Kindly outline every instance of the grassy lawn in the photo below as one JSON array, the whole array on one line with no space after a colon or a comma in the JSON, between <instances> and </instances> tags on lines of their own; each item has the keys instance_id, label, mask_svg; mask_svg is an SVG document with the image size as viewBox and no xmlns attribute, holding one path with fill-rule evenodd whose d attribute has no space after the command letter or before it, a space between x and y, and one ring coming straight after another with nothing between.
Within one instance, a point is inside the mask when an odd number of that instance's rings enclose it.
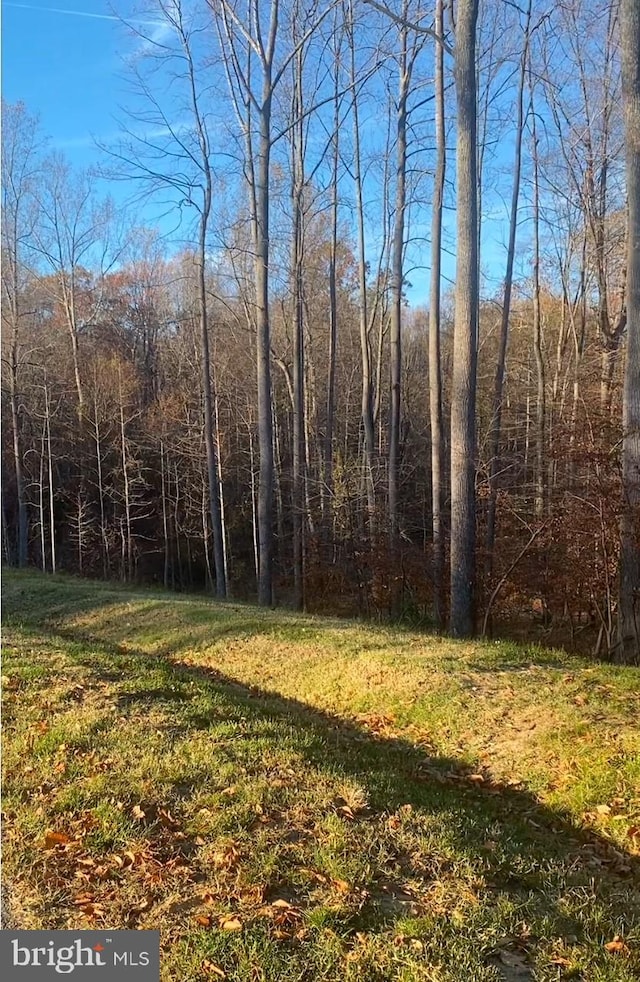
<instances>
[{"instance_id":1,"label":"grassy lawn","mask_svg":"<svg viewBox=\"0 0 640 982\"><path fill-rule=\"evenodd\" d=\"M559 653L505 643L471 643L338 621L25 572L4 572L4 689L4 875L14 916L23 927L160 928L164 982L224 979L252 982L392 982L526 982L533 979L631 982L640 979L640 671L593 664Z\"/></svg>"}]
</instances>

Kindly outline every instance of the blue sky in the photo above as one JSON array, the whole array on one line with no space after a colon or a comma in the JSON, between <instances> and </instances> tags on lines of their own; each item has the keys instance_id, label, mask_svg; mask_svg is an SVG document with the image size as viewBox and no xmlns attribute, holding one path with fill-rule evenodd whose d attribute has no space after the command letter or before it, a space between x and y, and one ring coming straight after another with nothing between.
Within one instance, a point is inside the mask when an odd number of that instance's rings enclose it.
<instances>
[{"instance_id":1,"label":"blue sky","mask_svg":"<svg viewBox=\"0 0 640 982\"><path fill-rule=\"evenodd\" d=\"M125 77L126 61L144 52L145 42L129 30L121 19L130 21L141 32L152 38L161 38L164 27L148 18L136 19L136 0L74 0L60 0L60 5L2 0L3 30L3 96L9 102L24 101L29 111L40 116L42 132L49 137L51 148L63 152L74 166L87 167L100 161L102 156L93 139L107 143L116 137L123 114L121 107L128 104L128 84ZM496 272L491 278L494 289L503 274L505 229L503 219L485 225L483 267L488 262ZM428 293L428 269L408 271L412 286L408 292L412 303L425 303ZM410 248L407 266L428 261L428 246L424 243L415 252ZM119 182L109 188L117 202L123 200L131 190ZM448 280L454 276L454 257L444 256L443 272ZM154 214L148 206L138 217L150 222ZM451 228L455 220L451 211L446 219ZM429 222L426 214L419 226Z\"/></svg>"},{"instance_id":2,"label":"blue sky","mask_svg":"<svg viewBox=\"0 0 640 982\"><path fill-rule=\"evenodd\" d=\"M2 2L3 32L3 96L9 102L24 101L29 111L40 116L43 132L50 137L52 147L63 151L74 165L87 166L96 161L98 154L93 142L93 136L103 139L118 129L114 118L125 96L126 84L118 75L122 68L122 59L133 50L134 41L105 0L85 0L80 4L43 5L34 0L34 3ZM122 2L119 8L124 15L132 14L132 4Z\"/></svg>"}]
</instances>

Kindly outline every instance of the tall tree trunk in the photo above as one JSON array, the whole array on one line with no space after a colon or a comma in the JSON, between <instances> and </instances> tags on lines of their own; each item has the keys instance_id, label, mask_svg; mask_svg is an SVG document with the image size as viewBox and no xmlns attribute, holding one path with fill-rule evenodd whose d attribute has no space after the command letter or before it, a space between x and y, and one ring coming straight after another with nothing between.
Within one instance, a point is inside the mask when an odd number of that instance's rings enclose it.
<instances>
[{"instance_id":1,"label":"tall tree trunk","mask_svg":"<svg viewBox=\"0 0 640 982\"><path fill-rule=\"evenodd\" d=\"M206 195L207 204L201 216L197 262L198 304L200 332L201 364L204 418L204 433L206 453L209 500L209 510L212 527L216 597L226 598L227 590L220 494L219 459L214 422L208 320L205 267L206 249L206 227L211 198L209 191Z\"/></svg>"},{"instance_id":2,"label":"tall tree trunk","mask_svg":"<svg viewBox=\"0 0 640 982\"><path fill-rule=\"evenodd\" d=\"M129 473L129 464L127 450L123 399L124 399L121 370L119 366L118 370L119 390L119 413L121 462L123 478L123 491L125 510L125 519L123 525L121 521L122 551L122 560L123 580L128 581L132 578L133 554L131 504L131 499ZM126 526L126 538L123 532Z\"/></svg>"},{"instance_id":3,"label":"tall tree trunk","mask_svg":"<svg viewBox=\"0 0 640 982\"><path fill-rule=\"evenodd\" d=\"M164 441L161 439L160 446L161 468L161 501L163 533L163 584L166 590L169 588L170 553L168 524L166 478ZM206 537L206 518L203 524L203 537L205 552L207 556L207 567L208 565L208 553Z\"/></svg>"},{"instance_id":4,"label":"tall tree trunk","mask_svg":"<svg viewBox=\"0 0 640 982\"><path fill-rule=\"evenodd\" d=\"M521 57L517 99L517 119L515 139L514 168L506 268L504 281L498 356L495 377L489 447L489 480L490 488L487 518L485 573L488 579L492 576L496 525L496 518L502 407L512 290L521 177L522 146L525 122L524 99L532 4L529 0L524 39L524 45Z\"/></svg>"},{"instance_id":5,"label":"tall tree trunk","mask_svg":"<svg viewBox=\"0 0 640 982\"><path fill-rule=\"evenodd\" d=\"M627 344L623 399L622 469L624 504L621 523L620 578L619 594L618 645L614 653L617 661L640 665L640 3L636 0L621 0L621 41L625 126L627 189L628 202L627 287Z\"/></svg>"},{"instance_id":6,"label":"tall tree trunk","mask_svg":"<svg viewBox=\"0 0 640 982\"><path fill-rule=\"evenodd\" d=\"M271 143L270 137L271 91L269 79L265 77L262 106L260 113L259 149L256 170L255 265L257 352L258 426L259 462L258 512L259 558L258 603L268 606L273 600L272 566L273 562L273 537L272 522L274 466L270 351L269 286L269 170Z\"/></svg>"},{"instance_id":7,"label":"tall tree trunk","mask_svg":"<svg viewBox=\"0 0 640 982\"><path fill-rule=\"evenodd\" d=\"M12 442L18 512L17 544L18 548L18 567L26 567L28 559L28 517L22 453L18 387L18 359L17 318L13 328L10 355L10 398L12 429Z\"/></svg>"},{"instance_id":8,"label":"tall tree trunk","mask_svg":"<svg viewBox=\"0 0 640 982\"><path fill-rule=\"evenodd\" d=\"M441 44L436 40L434 49L435 63L434 73L436 158L433 193L431 229L431 267L428 346L429 354L429 401L431 440L431 473L433 572L433 609L436 626L442 627L444 620L444 532L442 523L444 467L444 450L440 340L440 307L442 219L446 165L444 82L444 52ZM443 0L436 0L435 21L435 31L438 38L443 35Z\"/></svg>"},{"instance_id":9,"label":"tall tree trunk","mask_svg":"<svg viewBox=\"0 0 640 982\"><path fill-rule=\"evenodd\" d=\"M302 49L299 49L293 63L293 86L291 139L292 167L292 184L291 189L293 212L292 243L293 353L292 381L293 385L293 451L292 498L294 596L294 607L299 610L304 609L304 509L305 435L304 299L303 293L304 229L304 137L302 80L303 62Z\"/></svg>"},{"instance_id":10,"label":"tall tree trunk","mask_svg":"<svg viewBox=\"0 0 640 982\"><path fill-rule=\"evenodd\" d=\"M400 33L399 86L396 121L396 185L394 226L392 247L390 333L390 402L388 476L388 499L391 546L395 550L399 519L398 512L400 448L402 353L402 302L404 233L406 198L407 122L407 103L411 78L411 62L408 56L407 28L403 26ZM407 18L407 4L405 0L402 14Z\"/></svg>"},{"instance_id":11,"label":"tall tree trunk","mask_svg":"<svg viewBox=\"0 0 640 982\"><path fill-rule=\"evenodd\" d=\"M478 0L459 0L456 21L455 80L457 107L457 249L451 425L451 633L456 636L469 636L474 632L475 560L476 531L475 526L475 430L478 290L476 86L475 46Z\"/></svg>"},{"instance_id":12,"label":"tall tree trunk","mask_svg":"<svg viewBox=\"0 0 640 982\"><path fill-rule=\"evenodd\" d=\"M355 182L358 237L359 323L362 373L361 408L364 442L364 481L366 490L368 527L370 538L373 538L375 527L375 488L373 466L375 442L375 430L373 408L373 388L367 295L366 271L367 273L364 216L363 183L361 161L361 147L358 102L355 92L356 75L355 58L355 24L353 4L351 0L349 10L349 27L351 78L351 83L354 87L353 110L354 144L354 178Z\"/></svg>"},{"instance_id":13,"label":"tall tree trunk","mask_svg":"<svg viewBox=\"0 0 640 982\"><path fill-rule=\"evenodd\" d=\"M532 93L532 145L533 167L533 232L534 244L533 267L533 348L536 367L536 449L534 483L535 489L534 508L536 517L540 518L544 514L545 498L545 464L546 383L542 339L542 323L540 297L540 254L539 231L540 216L539 199L539 167L536 116L533 106L533 90Z\"/></svg>"},{"instance_id":14,"label":"tall tree trunk","mask_svg":"<svg viewBox=\"0 0 640 982\"><path fill-rule=\"evenodd\" d=\"M47 448L48 483L49 489L49 511L50 533L51 570L54 574L57 568L56 557L56 536L54 506L54 483L50 417L50 406L48 389L46 382L44 386L45 406L45 413ZM81 549L82 534L81 521L81 516L79 512L78 530L79 540L79 548ZM82 562L80 562L80 573L82 576Z\"/></svg>"},{"instance_id":15,"label":"tall tree trunk","mask_svg":"<svg viewBox=\"0 0 640 982\"><path fill-rule=\"evenodd\" d=\"M223 599L227 594L227 578L224 537L223 531L219 450L214 419L214 398L211 370L209 327L206 279L206 259L207 235L213 196L213 176L211 167L209 137L196 85L196 72L191 41L182 18L182 8L178 5L175 10L175 26L179 33L185 61L192 115L199 149L198 164L202 180L202 202L199 212L198 235L198 245L196 257L197 273L197 290L204 417L204 433L206 453L210 516L212 527L216 596Z\"/></svg>"},{"instance_id":16,"label":"tall tree trunk","mask_svg":"<svg viewBox=\"0 0 640 982\"><path fill-rule=\"evenodd\" d=\"M46 432L44 424L41 431L39 465L38 500L38 508L40 532L41 566L42 571L46 572L47 565L46 548L46 532L45 519L44 496L45 445L46 441Z\"/></svg>"},{"instance_id":17,"label":"tall tree trunk","mask_svg":"<svg viewBox=\"0 0 640 982\"><path fill-rule=\"evenodd\" d=\"M329 258L329 338L327 376L326 423L324 454L324 482L328 504L326 525L327 529L331 527L333 510L333 445L335 422L337 346L338 329L337 274L338 214L338 172L340 148L339 79L339 72L337 64L334 79L334 93L333 144L331 190L331 234Z\"/></svg>"}]
</instances>

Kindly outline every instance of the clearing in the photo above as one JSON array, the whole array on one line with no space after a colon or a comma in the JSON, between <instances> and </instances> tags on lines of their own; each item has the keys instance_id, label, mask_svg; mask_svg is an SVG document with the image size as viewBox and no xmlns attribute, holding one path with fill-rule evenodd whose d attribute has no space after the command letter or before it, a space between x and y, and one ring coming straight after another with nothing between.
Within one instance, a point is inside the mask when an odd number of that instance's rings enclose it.
<instances>
[{"instance_id":1,"label":"clearing","mask_svg":"<svg viewBox=\"0 0 640 982\"><path fill-rule=\"evenodd\" d=\"M14 924L35 928L160 928L163 982L227 979L242 982L517 982L562 980L636 982L640 977L640 672L510 643L462 642L416 633L68 578L13 571L4 573L4 875Z\"/></svg>"}]
</instances>

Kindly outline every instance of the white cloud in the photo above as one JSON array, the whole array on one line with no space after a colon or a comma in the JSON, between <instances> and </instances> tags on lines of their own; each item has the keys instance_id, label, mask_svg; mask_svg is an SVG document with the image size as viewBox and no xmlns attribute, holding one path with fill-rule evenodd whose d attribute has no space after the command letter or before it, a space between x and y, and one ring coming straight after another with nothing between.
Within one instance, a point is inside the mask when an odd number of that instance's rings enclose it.
<instances>
[{"instance_id":1,"label":"white cloud","mask_svg":"<svg viewBox=\"0 0 640 982\"><path fill-rule=\"evenodd\" d=\"M18 3L7 0L2 6L48 13L53 13L62 15L104 20L113 21L120 23L128 23L125 19L114 15L97 13L79 10L44 6L39 6L32 4ZM152 27L158 29L166 27L166 23L161 21L147 20L140 20L134 17L130 22L135 25Z\"/></svg>"}]
</instances>

